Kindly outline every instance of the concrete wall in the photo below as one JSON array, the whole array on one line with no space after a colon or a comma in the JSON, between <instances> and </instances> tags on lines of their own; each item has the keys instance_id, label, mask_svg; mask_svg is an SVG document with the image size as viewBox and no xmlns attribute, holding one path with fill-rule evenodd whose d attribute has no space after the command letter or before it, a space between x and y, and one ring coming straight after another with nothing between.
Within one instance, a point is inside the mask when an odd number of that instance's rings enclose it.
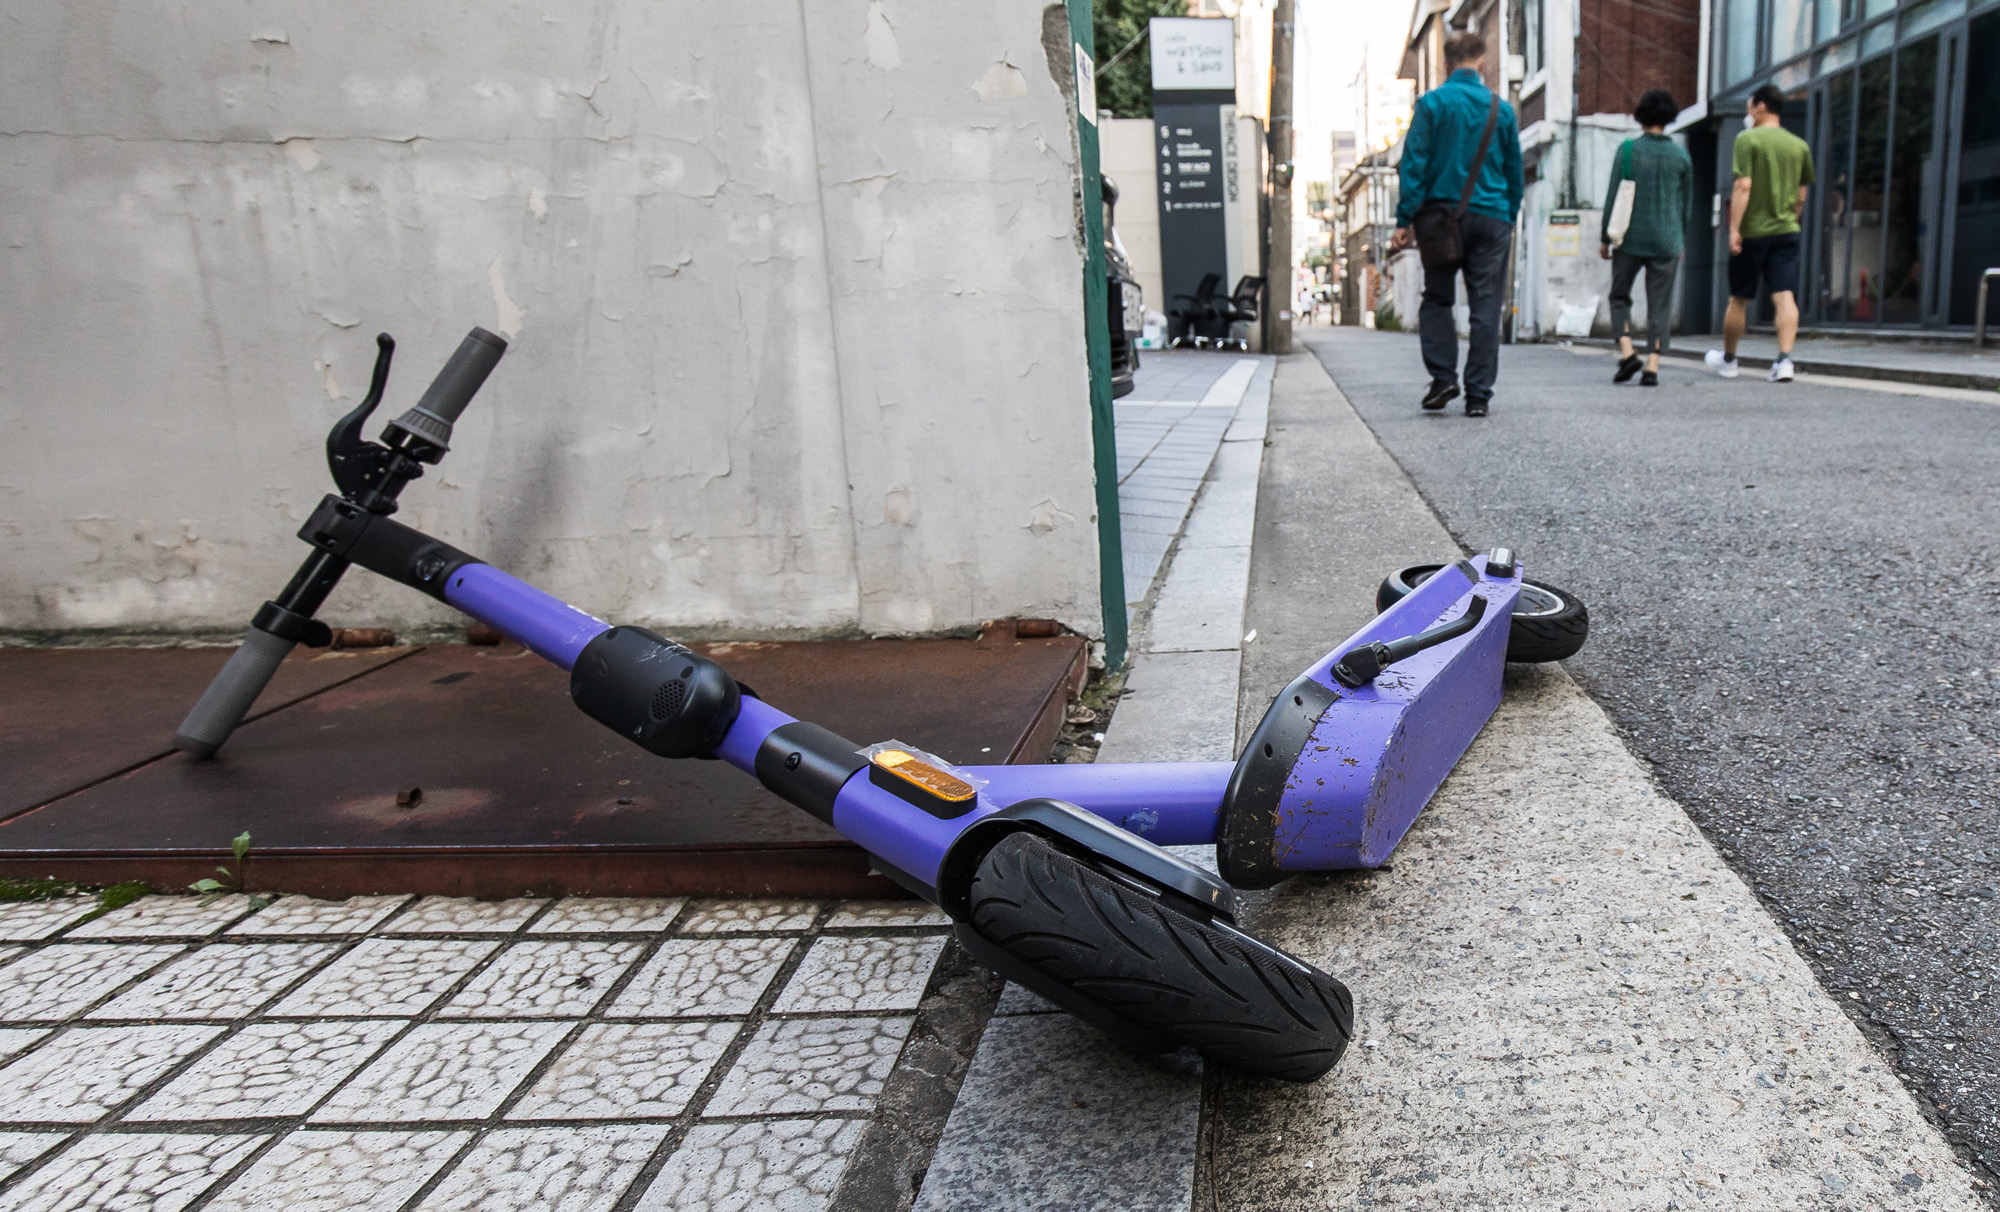
<instances>
[{"instance_id":1,"label":"concrete wall","mask_svg":"<svg viewBox=\"0 0 2000 1212\"><path fill-rule=\"evenodd\" d=\"M1041 0L585 1L550 6L260 0L184 7L92 0L60 5L0 0L0 416L0 630L237 630L303 554L292 533L329 484L319 447L327 426L364 392L377 328L401 340L385 414L407 407L471 323L509 335L515 345L463 422L447 464L407 490L404 518L606 616L694 634L936 633L1011 614L1054 617L1097 631L1096 557L1070 90L1044 53ZM453 617L414 593L356 574L327 608L330 622L418 627Z\"/></svg>"}]
</instances>

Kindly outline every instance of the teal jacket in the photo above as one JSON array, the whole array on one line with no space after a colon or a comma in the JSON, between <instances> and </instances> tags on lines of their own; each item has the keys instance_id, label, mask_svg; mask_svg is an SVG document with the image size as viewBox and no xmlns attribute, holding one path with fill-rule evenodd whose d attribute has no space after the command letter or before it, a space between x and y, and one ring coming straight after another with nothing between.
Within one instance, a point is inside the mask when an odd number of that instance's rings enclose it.
<instances>
[{"instance_id":1,"label":"teal jacket","mask_svg":"<svg viewBox=\"0 0 2000 1212\"><path fill-rule=\"evenodd\" d=\"M1634 205L1627 231L1617 250L1634 258L1676 258L1682 251L1692 203L1692 163L1686 151L1664 134L1645 134L1629 142L1630 172L1626 173L1627 145L1622 144L1614 154L1609 182L1603 201L1603 222L1608 225L1620 182L1628 177L1635 182Z\"/></svg>"},{"instance_id":2,"label":"teal jacket","mask_svg":"<svg viewBox=\"0 0 2000 1212\"><path fill-rule=\"evenodd\" d=\"M1400 190L1397 217L1398 227L1408 227L1417 209L1426 201L1439 200L1456 205L1478 146L1493 95L1473 68L1460 68L1437 88L1418 99L1399 163ZM1523 173L1517 123L1513 108L1502 100L1487 155L1468 209L1512 224L1519 210L1523 192Z\"/></svg>"}]
</instances>

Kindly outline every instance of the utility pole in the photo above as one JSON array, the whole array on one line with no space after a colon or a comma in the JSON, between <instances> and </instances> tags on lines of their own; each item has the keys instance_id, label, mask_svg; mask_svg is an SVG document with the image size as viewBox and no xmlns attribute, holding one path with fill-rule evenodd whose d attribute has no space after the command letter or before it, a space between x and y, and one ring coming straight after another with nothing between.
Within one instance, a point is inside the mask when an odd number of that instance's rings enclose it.
<instances>
[{"instance_id":1,"label":"utility pole","mask_svg":"<svg viewBox=\"0 0 2000 1212\"><path fill-rule=\"evenodd\" d=\"M1283 355L1292 351L1292 222L1293 134L1292 130L1293 56L1295 0L1276 0L1273 23L1268 139L1271 190L1269 208L1267 305L1265 309L1265 351Z\"/></svg>"}]
</instances>

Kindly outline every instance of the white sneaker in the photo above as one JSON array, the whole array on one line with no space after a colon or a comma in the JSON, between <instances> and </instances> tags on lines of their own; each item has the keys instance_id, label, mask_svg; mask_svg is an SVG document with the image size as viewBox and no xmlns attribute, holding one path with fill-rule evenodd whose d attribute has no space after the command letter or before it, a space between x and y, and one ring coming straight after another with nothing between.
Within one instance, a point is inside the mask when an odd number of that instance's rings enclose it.
<instances>
[{"instance_id":1,"label":"white sneaker","mask_svg":"<svg viewBox=\"0 0 2000 1212\"><path fill-rule=\"evenodd\" d=\"M1735 359L1727 357L1722 350L1711 349L1705 353L1705 364L1718 375L1724 378L1734 378L1740 373Z\"/></svg>"},{"instance_id":2,"label":"white sneaker","mask_svg":"<svg viewBox=\"0 0 2000 1212\"><path fill-rule=\"evenodd\" d=\"M1773 362L1769 370L1769 382L1790 382L1794 380L1794 366L1791 358L1781 356Z\"/></svg>"}]
</instances>

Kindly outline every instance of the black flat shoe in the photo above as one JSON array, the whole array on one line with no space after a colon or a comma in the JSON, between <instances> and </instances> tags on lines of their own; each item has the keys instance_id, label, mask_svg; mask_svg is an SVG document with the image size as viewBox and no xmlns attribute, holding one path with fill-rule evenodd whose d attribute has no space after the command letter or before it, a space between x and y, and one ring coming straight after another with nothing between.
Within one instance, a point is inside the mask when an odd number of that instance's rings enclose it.
<instances>
[{"instance_id":1,"label":"black flat shoe","mask_svg":"<svg viewBox=\"0 0 2000 1212\"><path fill-rule=\"evenodd\" d=\"M1469 400L1465 404L1465 415L1469 417L1484 417L1488 415L1488 402L1484 400Z\"/></svg>"},{"instance_id":2,"label":"black flat shoe","mask_svg":"<svg viewBox=\"0 0 2000 1212\"><path fill-rule=\"evenodd\" d=\"M1641 371L1644 363L1640 357L1633 355L1620 360L1612 381L1617 384L1625 383Z\"/></svg>"},{"instance_id":3,"label":"black flat shoe","mask_svg":"<svg viewBox=\"0 0 2000 1212\"><path fill-rule=\"evenodd\" d=\"M1640 378L1640 386L1645 387L1658 387L1659 381L1657 373L1653 371L1645 371Z\"/></svg>"},{"instance_id":4,"label":"black flat shoe","mask_svg":"<svg viewBox=\"0 0 2000 1212\"><path fill-rule=\"evenodd\" d=\"M1460 388L1454 383L1433 382L1421 402L1421 408L1432 411L1441 409L1450 401L1460 395Z\"/></svg>"}]
</instances>

